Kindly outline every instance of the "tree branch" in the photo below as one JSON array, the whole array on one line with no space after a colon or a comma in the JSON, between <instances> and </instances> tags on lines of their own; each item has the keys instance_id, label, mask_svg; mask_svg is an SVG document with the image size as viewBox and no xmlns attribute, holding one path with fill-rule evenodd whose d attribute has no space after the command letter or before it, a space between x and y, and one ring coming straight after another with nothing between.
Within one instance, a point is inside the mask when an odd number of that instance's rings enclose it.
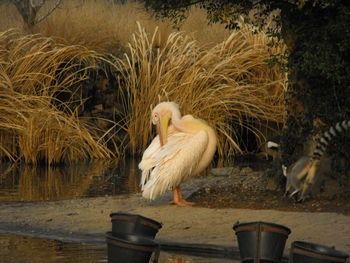
<instances>
[{"instance_id":1,"label":"tree branch","mask_svg":"<svg viewBox=\"0 0 350 263\"><path fill-rule=\"evenodd\" d=\"M62 0L57 0L56 5L45 15L41 18L36 21L35 24L38 24L48 17L48 16L52 14L54 10L56 10L61 4Z\"/></svg>"},{"instance_id":2,"label":"tree branch","mask_svg":"<svg viewBox=\"0 0 350 263\"><path fill-rule=\"evenodd\" d=\"M30 0L29 3L31 7L36 13L40 10L43 5L44 5L45 1L42 1L41 4L36 5L34 4L34 0Z\"/></svg>"},{"instance_id":3,"label":"tree branch","mask_svg":"<svg viewBox=\"0 0 350 263\"><path fill-rule=\"evenodd\" d=\"M205 0L199 0L181 1L175 1L170 0L162 2L161 3L162 8L166 10L187 8L187 7L198 4L198 3L205 2ZM145 4L147 5L151 7L151 8L155 10L160 7L157 1L155 2L157 3L152 3L152 1L145 1L149 4Z\"/></svg>"},{"instance_id":4,"label":"tree branch","mask_svg":"<svg viewBox=\"0 0 350 263\"><path fill-rule=\"evenodd\" d=\"M177 8L185 8L190 6L195 5L199 3L204 2L203 0L196 0L198 1L191 2L191 1L188 3L187 3L180 6L175 7Z\"/></svg>"}]
</instances>

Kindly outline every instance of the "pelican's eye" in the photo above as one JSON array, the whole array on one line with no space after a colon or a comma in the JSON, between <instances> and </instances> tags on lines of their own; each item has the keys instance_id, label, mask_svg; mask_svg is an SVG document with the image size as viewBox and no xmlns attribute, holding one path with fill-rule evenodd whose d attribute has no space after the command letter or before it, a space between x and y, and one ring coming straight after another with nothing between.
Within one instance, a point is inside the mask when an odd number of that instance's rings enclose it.
<instances>
[{"instance_id":1,"label":"pelican's eye","mask_svg":"<svg viewBox=\"0 0 350 263\"><path fill-rule=\"evenodd\" d=\"M159 122L159 114L158 113L154 113L152 120L153 124L155 124Z\"/></svg>"}]
</instances>

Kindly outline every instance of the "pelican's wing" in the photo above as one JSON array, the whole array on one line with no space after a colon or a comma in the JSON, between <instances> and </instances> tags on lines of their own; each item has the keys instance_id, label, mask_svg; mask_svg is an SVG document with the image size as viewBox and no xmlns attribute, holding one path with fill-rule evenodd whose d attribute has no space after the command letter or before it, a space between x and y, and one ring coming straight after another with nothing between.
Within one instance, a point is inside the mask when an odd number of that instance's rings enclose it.
<instances>
[{"instance_id":1,"label":"pelican's wing","mask_svg":"<svg viewBox=\"0 0 350 263\"><path fill-rule=\"evenodd\" d=\"M143 154L141 162L139 163L139 167L142 171L142 175L140 184L141 184L142 188L144 187L143 186L148 180L150 173L157 163L157 155L161 148L159 136L158 134L152 141L151 143L148 147ZM179 132L171 125L170 124L168 131L168 141L170 137L170 141L171 139L173 134L177 132Z\"/></svg>"},{"instance_id":2,"label":"pelican's wing","mask_svg":"<svg viewBox=\"0 0 350 263\"><path fill-rule=\"evenodd\" d=\"M161 148L160 144L160 140L158 134L152 141L151 143L145 151L144 151L141 162L139 164L139 168L142 170L151 169L155 164L155 160L154 156L160 149Z\"/></svg>"},{"instance_id":3,"label":"pelican's wing","mask_svg":"<svg viewBox=\"0 0 350 263\"><path fill-rule=\"evenodd\" d=\"M157 161L155 157L160 150L161 149L160 142L158 134L152 141L150 145L148 147L143 154L142 159L138 166L142 171L142 175L140 183L142 190L144 186L149 179L150 174L154 166L156 165Z\"/></svg>"},{"instance_id":4,"label":"pelican's wing","mask_svg":"<svg viewBox=\"0 0 350 263\"><path fill-rule=\"evenodd\" d=\"M159 143L159 139L155 138L145 152L142 160L139 165L139 166L142 171L141 183L144 197L153 199L162 194L168 189L177 186L189 177L190 177L200 161L205 150L206 150L209 138L206 131L201 131L194 135L178 132L169 135L167 144L160 147Z\"/></svg>"}]
</instances>

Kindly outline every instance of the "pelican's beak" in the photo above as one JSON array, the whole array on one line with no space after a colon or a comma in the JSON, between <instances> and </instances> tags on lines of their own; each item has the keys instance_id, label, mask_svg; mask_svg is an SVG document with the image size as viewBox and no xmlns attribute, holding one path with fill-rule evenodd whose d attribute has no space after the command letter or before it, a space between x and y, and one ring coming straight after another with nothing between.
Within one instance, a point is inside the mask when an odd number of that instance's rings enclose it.
<instances>
[{"instance_id":1,"label":"pelican's beak","mask_svg":"<svg viewBox=\"0 0 350 263\"><path fill-rule=\"evenodd\" d=\"M160 116L160 119L158 123L157 124L157 130L159 137L160 141L160 145L162 146L167 143L168 130L169 120L170 122L170 117L166 116Z\"/></svg>"}]
</instances>

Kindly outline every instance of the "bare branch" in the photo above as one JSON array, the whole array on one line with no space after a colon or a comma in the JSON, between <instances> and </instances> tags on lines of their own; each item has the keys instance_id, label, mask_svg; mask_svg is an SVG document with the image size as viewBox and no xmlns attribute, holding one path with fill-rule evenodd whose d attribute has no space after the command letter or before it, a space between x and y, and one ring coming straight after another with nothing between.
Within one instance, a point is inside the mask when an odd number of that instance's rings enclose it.
<instances>
[{"instance_id":1,"label":"bare branch","mask_svg":"<svg viewBox=\"0 0 350 263\"><path fill-rule=\"evenodd\" d=\"M203 2L203 0L197 0L193 2L191 1L188 3L177 6L176 8L185 8L190 6L195 5L199 3Z\"/></svg>"},{"instance_id":2,"label":"bare branch","mask_svg":"<svg viewBox=\"0 0 350 263\"><path fill-rule=\"evenodd\" d=\"M40 3L36 1L36 3L33 2L36 0L30 0L29 3L32 9L33 9L37 12L39 11L42 6L43 6L45 2L44 0L40 2Z\"/></svg>"},{"instance_id":3,"label":"bare branch","mask_svg":"<svg viewBox=\"0 0 350 263\"><path fill-rule=\"evenodd\" d=\"M53 10L54 12L61 4L62 0L57 0L57 1L54 7L45 15L36 21L35 24L38 24L48 17L52 12L53 14Z\"/></svg>"}]
</instances>

